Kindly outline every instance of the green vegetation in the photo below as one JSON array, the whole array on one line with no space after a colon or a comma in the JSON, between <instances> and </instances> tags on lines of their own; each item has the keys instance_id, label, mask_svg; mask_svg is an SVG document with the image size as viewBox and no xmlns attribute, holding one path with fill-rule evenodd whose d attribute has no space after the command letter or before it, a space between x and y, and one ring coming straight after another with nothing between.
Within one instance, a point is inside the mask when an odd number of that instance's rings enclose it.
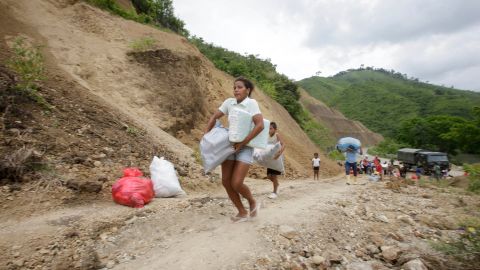
<instances>
[{"instance_id":1,"label":"green vegetation","mask_svg":"<svg viewBox=\"0 0 480 270\"><path fill-rule=\"evenodd\" d=\"M396 158L398 149L409 147L409 145L402 143L400 143L395 140L390 138L387 138L374 147L368 149L368 153L371 155L375 155L388 158Z\"/></svg>"},{"instance_id":2,"label":"green vegetation","mask_svg":"<svg viewBox=\"0 0 480 270\"><path fill-rule=\"evenodd\" d=\"M345 158L344 154L335 149L336 150L333 150L329 152L328 153L328 157L333 160L345 160Z\"/></svg>"},{"instance_id":3,"label":"green vegetation","mask_svg":"<svg viewBox=\"0 0 480 270\"><path fill-rule=\"evenodd\" d=\"M127 134L131 135L137 137L135 136L140 136L145 134L145 131L144 131L140 129L136 129L138 128L128 126L127 128L126 126L126 130Z\"/></svg>"},{"instance_id":4,"label":"green vegetation","mask_svg":"<svg viewBox=\"0 0 480 270\"><path fill-rule=\"evenodd\" d=\"M469 176L470 184L469 182L468 190L475 193L480 194L480 164L477 164L469 165L468 164L463 166L466 172L468 172Z\"/></svg>"},{"instance_id":5,"label":"green vegetation","mask_svg":"<svg viewBox=\"0 0 480 270\"><path fill-rule=\"evenodd\" d=\"M471 111L474 106L480 104L480 93L459 90L420 82L416 79L408 79L405 75L382 69L375 69L369 67L356 70L350 70L346 72L341 72L332 77L311 77L298 82L309 94L325 103L329 106L337 108L349 118L360 121L369 128L388 137L395 137L395 133L402 121L410 118L443 115L456 116L468 119L472 118Z\"/></svg>"},{"instance_id":6,"label":"green vegetation","mask_svg":"<svg viewBox=\"0 0 480 270\"><path fill-rule=\"evenodd\" d=\"M434 243L432 244L434 248L447 254L456 257L456 258L466 262L470 262L480 261L480 219L476 218L470 218L460 223L460 229L461 231L460 238L451 242Z\"/></svg>"},{"instance_id":7,"label":"green vegetation","mask_svg":"<svg viewBox=\"0 0 480 270\"><path fill-rule=\"evenodd\" d=\"M8 67L17 73L19 79L15 87L18 92L27 96L34 101L48 109L53 108L38 92L39 84L44 78L44 59L39 46L33 46L26 43L24 38L18 36L13 43L13 55L7 62Z\"/></svg>"},{"instance_id":8,"label":"green vegetation","mask_svg":"<svg viewBox=\"0 0 480 270\"><path fill-rule=\"evenodd\" d=\"M480 108L476 106L473 110L473 115L476 115L476 119L470 120L463 118L443 115L437 116L431 116L424 118L417 117L403 121L400 126L396 138L398 140L414 147L441 151L454 154L458 151L469 153L480 153Z\"/></svg>"},{"instance_id":9,"label":"green vegetation","mask_svg":"<svg viewBox=\"0 0 480 270\"><path fill-rule=\"evenodd\" d=\"M296 84L286 76L277 72L275 65L271 63L270 59L262 59L255 55L243 55L206 42L202 39L194 36L189 39L200 51L212 61L217 68L222 70L235 77L243 76L253 80L260 89L273 99L283 106L302 128L315 144L324 149L334 143L327 128L323 127L312 118L308 111L303 108L299 101L300 93Z\"/></svg>"},{"instance_id":10,"label":"green vegetation","mask_svg":"<svg viewBox=\"0 0 480 270\"><path fill-rule=\"evenodd\" d=\"M132 3L136 10L126 10L119 6L115 0L85 0L86 2L111 12L126 19L146 24L150 24L157 27L168 29L174 32L186 36L190 35L185 28L185 23L174 15L174 10L172 0L132 0Z\"/></svg>"},{"instance_id":11,"label":"green vegetation","mask_svg":"<svg viewBox=\"0 0 480 270\"><path fill-rule=\"evenodd\" d=\"M383 135L390 140L371 150L379 154L393 154L398 148L407 146L438 151L443 151L453 154L457 152L474 153L480 153L480 110L477 106L480 102L480 93L466 91L420 82L416 79L397 72L368 67L338 73L332 77L311 77L298 82L309 94L330 106L338 109L347 117L361 122L370 129Z\"/></svg>"},{"instance_id":12,"label":"green vegetation","mask_svg":"<svg viewBox=\"0 0 480 270\"><path fill-rule=\"evenodd\" d=\"M156 40L150 37L146 37L139 39L132 42L129 46L134 52L143 52L149 50L150 50L155 46L156 42Z\"/></svg>"}]
</instances>

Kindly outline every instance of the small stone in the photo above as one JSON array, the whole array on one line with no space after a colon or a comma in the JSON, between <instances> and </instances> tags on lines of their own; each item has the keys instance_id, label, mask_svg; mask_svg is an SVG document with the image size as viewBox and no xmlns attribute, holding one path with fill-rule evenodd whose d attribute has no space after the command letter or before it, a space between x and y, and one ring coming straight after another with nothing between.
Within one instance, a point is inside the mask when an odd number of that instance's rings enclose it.
<instances>
[{"instance_id":1,"label":"small stone","mask_svg":"<svg viewBox=\"0 0 480 270\"><path fill-rule=\"evenodd\" d=\"M401 215L397 217L397 219L402 221L408 224L413 226L414 224L415 226L415 222L410 216L406 215Z\"/></svg>"},{"instance_id":2,"label":"small stone","mask_svg":"<svg viewBox=\"0 0 480 270\"><path fill-rule=\"evenodd\" d=\"M366 246L366 250L371 254L376 254L380 252L380 251L377 246L371 244Z\"/></svg>"},{"instance_id":3,"label":"small stone","mask_svg":"<svg viewBox=\"0 0 480 270\"><path fill-rule=\"evenodd\" d=\"M8 195L7 200L13 201L14 199L14 197L13 196L9 196Z\"/></svg>"},{"instance_id":4,"label":"small stone","mask_svg":"<svg viewBox=\"0 0 480 270\"><path fill-rule=\"evenodd\" d=\"M417 258L417 259L412 260L404 264L403 267L404 270L428 270L428 269L421 260Z\"/></svg>"},{"instance_id":5,"label":"small stone","mask_svg":"<svg viewBox=\"0 0 480 270\"><path fill-rule=\"evenodd\" d=\"M97 160L98 161L96 161L92 164L96 167L98 167L102 166L102 162L101 162Z\"/></svg>"},{"instance_id":6,"label":"small stone","mask_svg":"<svg viewBox=\"0 0 480 270\"><path fill-rule=\"evenodd\" d=\"M324 257L317 255L316 255L312 257L312 262L316 265L326 264L325 263L326 261Z\"/></svg>"},{"instance_id":7,"label":"small stone","mask_svg":"<svg viewBox=\"0 0 480 270\"><path fill-rule=\"evenodd\" d=\"M106 267L106 268L111 269L115 266L115 261L111 260L107 262Z\"/></svg>"},{"instance_id":8,"label":"small stone","mask_svg":"<svg viewBox=\"0 0 480 270\"><path fill-rule=\"evenodd\" d=\"M375 216L376 219L380 221L385 223L389 223L389 219L384 215L382 214Z\"/></svg>"},{"instance_id":9,"label":"small stone","mask_svg":"<svg viewBox=\"0 0 480 270\"><path fill-rule=\"evenodd\" d=\"M279 231L280 235L288 239L292 239L298 235L298 232L293 228L287 225L282 225L279 227Z\"/></svg>"},{"instance_id":10,"label":"small stone","mask_svg":"<svg viewBox=\"0 0 480 270\"><path fill-rule=\"evenodd\" d=\"M23 267L25 263L24 259L19 259L17 260L16 260L12 262L13 264L14 265L18 267Z\"/></svg>"},{"instance_id":11,"label":"small stone","mask_svg":"<svg viewBox=\"0 0 480 270\"><path fill-rule=\"evenodd\" d=\"M20 252L16 252L11 255L15 258L16 258L20 256Z\"/></svg>"},{"instance_id":12,"label":"small stone","mask_svg":"<svg viewBox=\"0 0 480 270\"><path fill-rule=\"evenodd\" d=\"M347 265L346 269L349 270L373 270L373 269L372 265L368 262L355 262L348 265Z\"/></svg>"},{"instance_id":13,"label":"small stone","mask_svg":"<svg viewBox=\"0 0 480 270\"><path fill-rule=\"evenodd\" d=\"M400 252L401 251L397 248L392 246L383 246L381 247L382 253L382 255L386 260L391 262L397 260L399 256Z\"/></svg>"}]
</instances>

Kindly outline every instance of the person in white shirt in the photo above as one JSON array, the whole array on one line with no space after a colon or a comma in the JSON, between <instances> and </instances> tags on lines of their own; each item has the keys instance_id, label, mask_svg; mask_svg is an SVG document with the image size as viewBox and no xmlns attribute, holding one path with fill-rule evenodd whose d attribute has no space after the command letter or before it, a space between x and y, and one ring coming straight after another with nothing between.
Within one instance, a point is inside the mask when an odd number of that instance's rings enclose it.
<instances>
[{"instance_id":1,"label":"person in white shirt","mask_svg":"<svg viewBox=\"0 0 480 270\"><path fill-rule=\"evenodd\" d=\"M237 215L232 217L231 219L234 223L247 221L249 217L253 217L257 216L259 210L260 204L254 199L250 190L244 183L244 179L248 172L250 166L253 162L253 148L246 145L261 132L264 127L262 115L256 100L250 98L251 94L254 90L254 86L252 82L242 77L238 77L234 82L233 93L235 98L228 98L212 116L208 122L204 133L207 133L214 127L216 120L229 113L234 107L239 107L253 115L252 119L254 127L243 141L234 144L235 153L228 157L221 165L222 173L222 183L229 197L238 211ZM250 208L248 213L242 202L240 195L247 199Z\"/></svg>"},{"instance_id":2,"label":"person in white shirt","mask_svg":"<svg viewBox=\"0 0 480 270\"><path fill-rule=\"evenodd\" d=\"M318 180L319 178L320 160L318 153L314 153L314 158L312 160L312 164L314 175L314 181L315 179Z\"/></svg>"},{"instance_id":3,"label":"person in white shirt","mask_svg":"<svg viewBox=\"0 0 480 270\"><path fill-rule=\"evenodd\" d=\"M271 122L270 125L268 142L269 144L273 144L280 143L281 147L279 151L277 152L273 158L273 159L277 159L281 156L285 149L285 144L281 138L277 131L277 125L275 122ZM282 172L269 168L267 168L267 177L273 184L273 192L267 198L274 199L278 197L278 186L279 188L278 175L282 175Z\"/></svg>"}]
</instances>

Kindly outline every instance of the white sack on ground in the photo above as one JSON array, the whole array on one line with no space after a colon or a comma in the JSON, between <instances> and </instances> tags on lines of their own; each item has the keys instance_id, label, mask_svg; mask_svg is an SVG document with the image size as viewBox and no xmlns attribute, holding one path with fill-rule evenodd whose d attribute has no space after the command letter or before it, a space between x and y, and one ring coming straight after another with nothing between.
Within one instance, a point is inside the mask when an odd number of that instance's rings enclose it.
<instances>
[{"instance_id":1,"label":"white sack on ground","mask_svg":"<svg viewBox=\"0 0 480 270\"><path fill-rule=\"evenodd\" d=\"M181 187L173 164L162 157L160 159L155 155L150 166L151 179L154 187L155 197L171 197L185 194Z\"/></svg>"}]
</instances>

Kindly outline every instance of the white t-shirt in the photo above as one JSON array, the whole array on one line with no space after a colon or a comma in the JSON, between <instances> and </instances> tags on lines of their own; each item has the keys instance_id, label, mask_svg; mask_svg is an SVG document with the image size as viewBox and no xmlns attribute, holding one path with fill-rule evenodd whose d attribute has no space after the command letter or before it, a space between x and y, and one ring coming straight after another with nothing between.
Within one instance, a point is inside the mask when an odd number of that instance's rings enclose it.
<instances>
[{"instance_id":1,"label":"white t-shirt","mask_svg":"<svg viewBox=\"0 0 480 270\"><path fill-rule=\"evenodd\" d=\"M219 110L223 113L228 116L229 112L235 107L238 107L248 112L253 116L259 114L261 114L257 101L248 97L246 97L241 103L237 103L237 102L236 98L227 98L219 108Z\"/></svg>"},{"instance_id":2,"label":"white t-shirt","mask_svg":"<svg viewBox=\"0 0 480 270\"><path fill-rule=\"evenodd\" d=\"M312 161L314 167L319 167L320 165L320 158L313 158Z\"/></svg>"}]
</instances>

